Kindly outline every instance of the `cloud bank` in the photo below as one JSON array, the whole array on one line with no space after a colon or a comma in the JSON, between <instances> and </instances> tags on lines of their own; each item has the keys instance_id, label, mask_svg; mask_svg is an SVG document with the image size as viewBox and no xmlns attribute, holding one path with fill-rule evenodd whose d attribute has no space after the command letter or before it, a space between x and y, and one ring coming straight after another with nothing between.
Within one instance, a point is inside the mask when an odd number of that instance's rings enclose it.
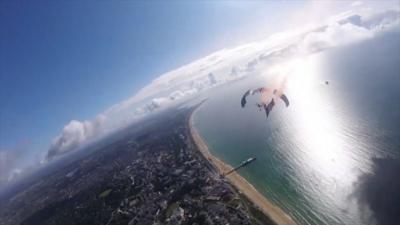
<instances>
[{"instance_id":1,"label":"cloud bank","mask_svg":"<svg viewBox=\"0 0 400 225\"><path fill-rule=\"evenodd\" d=\"M54 139L48 151L47 158L51 158L77 148L88 141L95 139L108 132L125 126L132 121L139 119L156 110L169 105L175 101L190 97L216 86L251 75L252 72L278 61L301 55L311 54L332 48L371 38L381 33L399 26L399 11L387 11L379 13L360 13L349 11L343 14L330 18L327 23L294 32L284 32L273 35L265 40L240 46L230 49L223 49L196 61L164 74L154 80L132 97L111 107L93 120L83 121L72 120L63 129L61 134ZM355 2L354 6L363 5Z\"/></svg>"},{"instance_id":2,"label":"cloud bank","mask_svg":"<svg viewBox=\"0 0 400 225\"><path fill-rule=\"evenodd\" d=\"M13 174L15 169L13 169L17 161L18 157L17 153L10 151L1 151L0 149L0 186L1 186L8 182L11 178L10 176L14 176L11 174ZM18 172L17 170L14 172Z\"/></svg>"}]
</instances>

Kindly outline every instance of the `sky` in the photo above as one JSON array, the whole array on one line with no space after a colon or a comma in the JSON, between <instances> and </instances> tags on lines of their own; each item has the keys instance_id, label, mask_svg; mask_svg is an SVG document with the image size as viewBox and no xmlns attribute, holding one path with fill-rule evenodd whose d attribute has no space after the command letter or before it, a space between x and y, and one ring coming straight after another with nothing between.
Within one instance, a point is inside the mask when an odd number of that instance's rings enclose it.
<instances>
[{"instance_id":1,"label":"sky","mask_svg":"<svg viewBox=\"0 0 400 225\"><path fill-rule=\"evenodd\" d=\"M113 111L113 106L120 106L125 100L143 92L143 87L162 87L163 81L159 76L163 74L175 75L174 69L184 68L176 74L195 73L191 70L200 67L192 62L208 63L207 57L233 58L239 51L232 51L230 55L220 49L227 49L262 40L277 32L288 30L295 30L308 24L318 23L330 16L360 7L372 8L377 10L395 6L398 11L400 7L398 2L326 1L201 1L112 1L41 1L33 3L28 1L0 1L0 8L0 150L0 165L9 152L17 152L13 158L20 158L21 154L40 160L57 139L63 141L64 136L80 137L75 135L83 130L96 130L99 113ZM227 65L231 66L231 61L227 60Z\"/></svg>"},{"instance_id":2,"label":"sky","mask_svg":"<svg viewBox=\"0 0 400 225\"><path fill-rule=\"evenodd\" d=\"M191 1L187 2L161 2L123 1L119 2L93 1L82 2L74 1L40 1L35 3L28 1L0 1L0 25L1 29L0 42L1 53L0 58L0 150L26 149L30 152L36 152L48 147L53 137L57 135L65 124L72 119L85 119L93 117L111 105L132 95L159 75L219 49L259 38L278 29L277 25L282 18L282 13L286 14L305 4L300 2L286 4L275 2L254 2L250 4L220 1L216 3Z\"/></svg>"}]
</instances>

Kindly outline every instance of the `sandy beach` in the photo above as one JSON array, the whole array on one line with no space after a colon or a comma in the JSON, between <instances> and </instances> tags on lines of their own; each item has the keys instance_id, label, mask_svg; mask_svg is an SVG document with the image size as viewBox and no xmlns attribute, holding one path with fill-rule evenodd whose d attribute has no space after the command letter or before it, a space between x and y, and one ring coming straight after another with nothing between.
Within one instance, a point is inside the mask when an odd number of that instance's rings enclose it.
<instances>
[{"instance_id":1,"label":"sandy beach","mask_svg":"<svg viewBox=\"0 0 400 225\"><path fill-rule=\"evenodd\" d=\"M278 225L295 225L296 223L281 209L269 201L253 187L250 183L237 173L235 171L225 178L246 196L251 201L255 204L270 218ZM220 174L224 174L232 169L232 167L211 154L206 143L205 143L196 129L194 125L193 114L194 116L195 110L190 117L189 123L190 129L191 134L198 148L205 158L209 160L216 168Z\"/></svg>"}]
</instances>

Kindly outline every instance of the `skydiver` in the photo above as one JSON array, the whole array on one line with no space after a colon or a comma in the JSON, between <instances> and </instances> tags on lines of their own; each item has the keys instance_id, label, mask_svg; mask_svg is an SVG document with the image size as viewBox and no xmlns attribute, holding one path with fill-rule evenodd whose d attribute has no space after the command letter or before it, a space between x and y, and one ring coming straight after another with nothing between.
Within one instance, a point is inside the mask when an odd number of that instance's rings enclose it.
<instances>
[{"instance_id":1,"label":"skydiver","mask_svg":"<svg viewBox=\"0 0 400 225\"><path fill-rule=\"evenodd\" d=\"M270 89L263 87L254 90L250 90L246 91L241 100L241 105L243 109L247 103L246 99L249 95L253 95L256 93L260 93L261 95L261 102L259 103L255 103L260 112L263 108L264 109L267 117L268 117L275 104L274 97L278 97L284 102L286 107L290 106L289 105L289 101L286 95L282 93L282 90L274 89L272 92L272 98L270 94ZM267 105L268 99L271 99L269 103Z\"/></svg>"}]
</instances>

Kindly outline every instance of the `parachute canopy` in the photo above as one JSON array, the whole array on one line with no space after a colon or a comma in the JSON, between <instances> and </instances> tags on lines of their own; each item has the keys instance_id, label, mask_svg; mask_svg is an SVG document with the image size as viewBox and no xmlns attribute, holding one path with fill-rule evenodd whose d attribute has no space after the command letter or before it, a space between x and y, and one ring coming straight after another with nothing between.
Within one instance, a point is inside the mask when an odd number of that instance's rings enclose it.
<instances>
[{"instance_id":1,"label":"parachute canopy","mask_svg":"<svg viewBox=\"0 0 400 225\"><path fill-rule=\"evenodd\" d=\"M247 102L246 99L249 94L250 94L251 90L247 90L249 91L246 91L242 97L241 102L241 107L244 108Z\"/></svg>"},{"instance_id":2,"label":"parachute canopy","mask_svg":"<svg viewBox=\"0 0 400 225\"><path fill-rule=\"evenodd\" d=\"M278 97L284 102L286 107L290 106L289 105L289 101L286 95L281 92L283 91L275 89L272 91L269 89L265 87L261 87L256 89L246 91L242 97L241 102L241 107L243 108L245 107L247 102L247 98L249 95L253 95L257 93L261 94L261 102L256 104L256 106L261 110L264 108L267 118L275 105L275 101L274 98Z\"/></svg>"},{"instance_id":3,"label":"parachute canopy","mask_svg":"<svg viewBox=\"0 0 400 225\"><path fill-rule=\"evenodd\" d=\"M290 106L289 105L289 101L286 95L282 94L281 96L280 94L280 100L281 98L284 102L286 107Z\"/></svg>"}]
</instances>

